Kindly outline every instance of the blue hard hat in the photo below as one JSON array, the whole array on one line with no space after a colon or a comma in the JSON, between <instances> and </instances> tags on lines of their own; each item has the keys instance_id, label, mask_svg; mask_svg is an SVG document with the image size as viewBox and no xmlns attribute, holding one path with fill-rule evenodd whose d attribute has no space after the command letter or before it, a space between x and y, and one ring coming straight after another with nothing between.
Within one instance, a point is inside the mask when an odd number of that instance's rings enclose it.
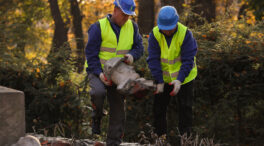
<instances>
[{"instance_id":1,"label":"blue hard hat","mask_svg":"<svg viewBox=\"0 0 264 146\"><path fill-rule=\"evenodd\" d=\"M136 15L135 12L135 4L134 0L115 0L114 2L115 6L119 7L123 12L124 13L128 15Z\"/></svg>"},{"instance_id":2,"label":"blue hard hat","mask_svg":"<svg viewBox=\"0 0 264 146\"><path fill-rule=\"evenodd\" d=\"M166 6L162 7L159 13L158 18L157 25L158 23L158 28L162 30L171 30L175 28L177 23L179 19L179 16L176 9L174 7L170 6Z\"/></svg>"}]
</instances>

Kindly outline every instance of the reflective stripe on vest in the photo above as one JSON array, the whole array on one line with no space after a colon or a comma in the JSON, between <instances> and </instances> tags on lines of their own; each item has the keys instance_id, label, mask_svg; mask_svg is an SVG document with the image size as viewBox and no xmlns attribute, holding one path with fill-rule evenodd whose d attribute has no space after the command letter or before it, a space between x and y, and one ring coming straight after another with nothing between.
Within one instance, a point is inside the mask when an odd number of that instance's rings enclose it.
<instances>
[{"instance_id":1,"label":"reflective stripe on vest","mask_svg":"<svg viewBox=\"0 0 264 146\"><path fill-rule=\"evenodd\" d=\"M154 27L153 32L153 33L155 37L158 42L161 49L161 56L160 54L161 65L163 73L163 79L165 83L169 83L177 79L182 63L181 62L181 56L180 58L181 50L181 46L184 40L187 29L187 27L178 22L178 26L177 31L172 38L170 46L168 48L167 42L165 36L161 33L160 32L158 26ZM197 75L196 59L194 56L194 62L193 67L188 76L187 76L182 84L185 84L193 80L194 80Z\"/></svg>"},{"instance_id":2,"label":"reflective stripe on vest","mask_svg":"<svg viewBox=\"0 0 264 146\"><path fill-rule=\"evenodd\" d=\"M101 41L101 46L99 54L100 61L102 68L103 69L105 62L110 59L116 57L124 57L124 55L128 53L132 48L132 47L134 40L134 29L132 21L130 19L120 28L119 40L117 44L117 39L115 33L112 28L110 23L107 17L106 17L99 20L100 25L102 42ZM86 60L86 67L88 67L87 62Z\"/></svg>"},{"instance_id":3,"label":"reflective stripe on vest","mask_svg":"<svg viewBox=\"0 0 264 146\"><path fill-rule=\"evenodd\" d=\"M103 47L99 49L101 50L99 51L105 52L116 53L118 55L124 55L128 53L130 51L128 50L116 50L116 48L109 48Z\"/></svg>"},{"instance_id":4,"label":"reflective stripe on vest","mask_svg":"<svg viewBox=\"0 0 264 146\"><path fill-rule=\"evenodd\" d=\"M179 57L173 60L170 60L162 58L161 57L161 62L164 63L175 64L177 62L181 61L181 57Z\"/></svg>"}]
</instances>

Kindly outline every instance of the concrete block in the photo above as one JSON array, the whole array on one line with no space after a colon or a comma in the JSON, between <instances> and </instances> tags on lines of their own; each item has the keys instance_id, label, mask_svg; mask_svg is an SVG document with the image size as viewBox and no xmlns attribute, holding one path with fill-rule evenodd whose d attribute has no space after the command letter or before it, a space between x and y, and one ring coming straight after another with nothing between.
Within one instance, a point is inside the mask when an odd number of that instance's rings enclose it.
<instances>
[{"instance_id":1,"label":"concrete block","mask_svg":"<svg viewBox=\"0 0 264 146\"><path fill-rule=\"evenodd\" d=\"M24 93L20 91L0 86L0 146L9 146L12 144L16 143L19 139L21 137L25 136L25 110Z\"/></svg>"}]
</instances>

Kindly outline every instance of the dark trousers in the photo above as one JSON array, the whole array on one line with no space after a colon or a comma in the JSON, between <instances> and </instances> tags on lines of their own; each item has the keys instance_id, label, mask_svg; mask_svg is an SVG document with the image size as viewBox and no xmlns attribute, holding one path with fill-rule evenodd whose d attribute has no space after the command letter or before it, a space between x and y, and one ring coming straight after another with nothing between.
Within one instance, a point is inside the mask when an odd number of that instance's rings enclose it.
<instances>
[{"instance_id":1,"label":"dark trousers","mask_svg":"<svg viewBox=\"0 0 264 146\"><path fill-rule=\"evenodd\" d=\"M107 97L109 105L110 110L109 113L109 122L108 129L107 138L106 142L107 146L113 146L120 145L124 131L125 117L124 101L124 97L116 91L116 86L110 86L112 87L105 86L101 80L97 76L93 74L89 74L88 76L89 80L89 84L91 89L90 92L91 99L93 106L94 111L93 112L93 118L101 118L103 114L103 111L102 113L105 98Z\"/></svg>"},{"instance_id":2,"label":"dark trousers","mask_svg":"<svg viewBox=\"0 0 264 146\"><path fill-rule=\"evenodd\" d=\"M178 105L174 105L178 107L179 114L178 116L179 118L178 127L181 135L185 133L190 134L192 125L192 110L193 90L193 81L189 82L189 83L182 85L180 90L176 96L171 97L169 94L173 89L173 86L166 84L165 84L164 88L164 92L160 94L156 94L154 98L154 123L155 133L159 136L164 135L162 134L167 134L167 120L166 118L167 108L171 98L177 98L178 100Z\"/></svg>"}]
</instances>

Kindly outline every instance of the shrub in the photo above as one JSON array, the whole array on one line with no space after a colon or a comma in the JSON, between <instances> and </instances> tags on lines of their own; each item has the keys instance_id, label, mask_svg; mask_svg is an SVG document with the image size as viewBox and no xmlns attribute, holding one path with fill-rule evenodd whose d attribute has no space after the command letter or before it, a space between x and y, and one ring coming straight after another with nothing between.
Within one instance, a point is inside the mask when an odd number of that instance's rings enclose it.
<instances>
[{"instance_id":1,"label":"shrub","mask_svg":"<svg viewBox=\"0 0 264 146\"><path fill-rule=\"evenodd\" d=\"M82 124L87 121L86 114L87 116L87 109L83 110L83 103L86 102L86 92L80 92L83 90L73 82L70 77L73 67L71 60L64 60L63 53L59 51L56 57L61 58L61 60L54 59L52 63L44 63L40 60L37 59L29 60L23 57L23 55L14 57L12 52L6 50L2 53L0 53L0 85L1 85L23 91L25 93L26 123L26 132L32 132L43 133L50 136L59 136L71 137L73 136L78 137L87 135L88 131L85 131L85 128Z\"/></svg>"}]
</instances>

